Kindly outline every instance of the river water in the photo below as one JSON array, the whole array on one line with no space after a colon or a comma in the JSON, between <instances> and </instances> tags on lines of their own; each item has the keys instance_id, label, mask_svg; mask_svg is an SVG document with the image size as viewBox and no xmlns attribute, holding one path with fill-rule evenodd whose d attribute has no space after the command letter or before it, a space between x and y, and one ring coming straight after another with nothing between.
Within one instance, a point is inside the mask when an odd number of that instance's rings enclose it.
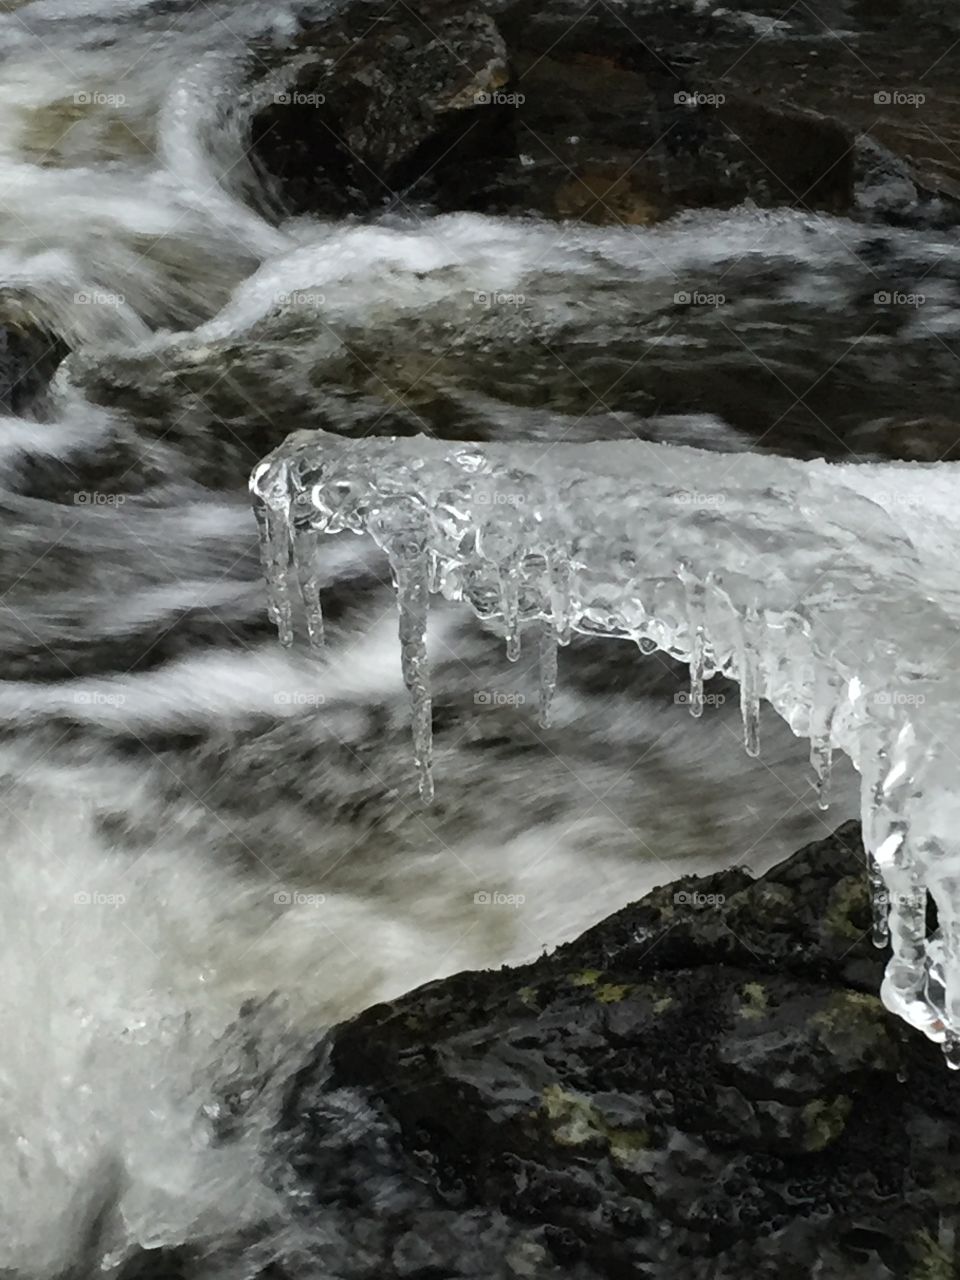
<instances>
[{"instance_id":1,"label":"river water","mask_svg":"<svg viewBox=\"0 0 960 1280\"><path fill-rule=\"evenodd\" d=\"M949 231L879 227L791 211L699 212L644 230L446 214L401 201L366 219L289 218L247 155L251 68L270 90L268 49L288 42L307 6L169 0L34 0L0 5L0 321L47 334L34 359L58 368L49 388L0 422L0 940L4 977L0 987L0 1276L136 1275L141 1251L186 1243L212 1256L190 1274L221 1274L217 1253L255 1226L260 1243L228 1264L233 1277L306 1247L324 1223L296 1227L270 1173L271 1131L284 1082L331 1022L439 975L534 956L680 871L738 864L760 869L857 812L854 779L838 768L833 813L818 812L805 747L768 716L759 761L741 754L736 691L714 681L703 720L694 725L682 704L686 673L626 646L580 642L564 654L553 729L536 727L535 670L503 663L501 641L455 611L436 613L433 629L437 804L416 805L392 593L375 550L347 537L331 543L322 573L331 647L325 660L279 650L267 619L245 479L255 461L295 428L428 430L460 438L647 438L701 445L729 456L753 446L804 456L936 456L949 445L960 280Z\"/></svg>"}]
</instances>

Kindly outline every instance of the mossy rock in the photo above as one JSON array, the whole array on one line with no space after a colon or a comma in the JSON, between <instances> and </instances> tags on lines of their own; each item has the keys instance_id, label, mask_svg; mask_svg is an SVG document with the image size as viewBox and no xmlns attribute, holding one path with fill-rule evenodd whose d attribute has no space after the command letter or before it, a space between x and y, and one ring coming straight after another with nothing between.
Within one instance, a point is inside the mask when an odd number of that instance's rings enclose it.
<instances>
[{"instance_id":1,"label":"mossy rock","mask_svg":"<svg viewBox=\"0 0 960 1280\"><path fill-rule=\"evenodd\" d=\"M960 1088L935 1047L885 1011L876 996L885 958L871 946L859 827L851 823L756 880L737 870L660 888L537 962L514 970L460 974L368 1011L331 1032L290 1092L286 1107L287 1165L283 1180L338 1238L324 1274L344 1280L452 1277L688 1278L692 1280L904 1280L959 1275L944 1222L954 1211L960 1174ZM432 1269L409 1269L411 1240L432 1241ZM861 930L837 927L838 914Z\"/></svg>"}]
</instances>

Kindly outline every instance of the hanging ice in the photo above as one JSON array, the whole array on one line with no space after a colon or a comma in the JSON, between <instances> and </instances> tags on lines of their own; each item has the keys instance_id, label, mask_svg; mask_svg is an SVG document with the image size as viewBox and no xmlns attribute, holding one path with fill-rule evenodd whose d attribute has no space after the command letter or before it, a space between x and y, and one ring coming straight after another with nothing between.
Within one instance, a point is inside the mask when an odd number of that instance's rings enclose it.
<instances>
[{"instance_id":1,"label":"hanging ice","mask_svg":"<svg viewBox=\"0 0 960 1280\"><path fill-rule=\"evenodd\" d=\"M724 455L643 442L582 445L462 445L419 438L349 440L322 432L297 432L257 467L250 482L260 526L270 611L285 645L293 642L292 578L312 642L322 643L322 623L314 569L317 535L345 530L370 534L389 557L398 594L403 675L413 704L414 753L424 797L432 795L430 694L424 639L430 593L468 602L476 614L503 629L509 659L518 656L524 631L536 624L541 677L541 720L547 724L557 676L557 649L572 632L633 639L647 652L657 647L690 664L690 712L703 713L703 681L719 671L740 681L745 747L753 755L759 750L759 702L764 697L809 743L824 805L833 751L846 751L863 778L863 835L870 857L875 941L893 945L882 994L887 1006L943 1044L950 1065L960 1066L960 788L956 775L960 690L960 597L955 566L960 552L960 469L951 465L839 466L746 454ZM936 907L939 928L928 935L928 895Z\"/></svg>"}]
</instances>

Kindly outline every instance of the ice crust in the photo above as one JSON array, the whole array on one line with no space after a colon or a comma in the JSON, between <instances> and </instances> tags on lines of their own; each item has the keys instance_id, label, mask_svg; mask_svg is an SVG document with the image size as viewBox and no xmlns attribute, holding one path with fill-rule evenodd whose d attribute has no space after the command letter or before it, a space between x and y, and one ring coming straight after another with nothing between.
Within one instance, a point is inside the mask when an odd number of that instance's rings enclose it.
<instances>
[{"instance_id":1,"label":"ice crust","mask_svg":"<svg viewBox=\"0 0 960 1280\"><path fill-rule=\"evenodd\" d=\"M510 661L534 632L540 663L540 716L546 727L558 674L557 652L576 633L633 640L646 652L661 650L690 664L690 714L704 713L704 681L719 672L739 681L745 750L760 750L760 701L765 698L809 744L825 808L833 751L844 750L862 777L862 815L877 944L893 948L881 994L886 1006L942 1044L949 1065L960 1067L960 798L955 782L956 723L960 714L960 602L955 565L960 546L960 466L830 465L752 454L727 455L642 441L583 444L461 444L416 437L350 440L319 431L294 433L256 468L251 479L272 617L284 646L294 643L294 616L303 612L311 644L323 646L323 626L317 574L318 538L345 530L371 535L389 559L397 592L402 670L412 703L414 756L424 800L432 799L430 690L424 641L430 594L468 603L476 615L503 632ZM935 904L939 928L928 928L928 898Z\"/></svg>"}]
</instances>

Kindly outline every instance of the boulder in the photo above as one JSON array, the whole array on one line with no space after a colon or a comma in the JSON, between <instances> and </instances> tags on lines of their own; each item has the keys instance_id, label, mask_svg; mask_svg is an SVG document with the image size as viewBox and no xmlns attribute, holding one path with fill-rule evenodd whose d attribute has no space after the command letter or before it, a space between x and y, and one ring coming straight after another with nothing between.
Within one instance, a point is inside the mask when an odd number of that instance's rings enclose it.
<instances>
[{"instance_id":1,"label":"boulder","mask_svg":"<svg viewBox=\"0 0 960 1280\"><path fill-rule=\"evenodd\" d=\"M756 880L738 870L678 881L625 908L557 951L521 968L455 975L370 1010L330 1033L292 1084L285 1105L286 1160L278 1177L306 1215L323 1227L322 1274L338 1280L541 1277L689 1280L904 1280L958 1275L952 1223L960 1174L960 1092L938 1049L885 1011L877 996L884 957L872 947L863 850L857 824L849 824Z\"/></svg>"},{"instance_id":2,"label":"boulder","mask_svg":"<svg viewBox=\"0 0 960 1280\"><path fill-rule=\"evenodd\" d=\"M56 369L67 352L66 345L58 338L39 326L0 323L0 412L19 415L27 413L46 389Z\"/></svg>"},{"instance_id":3,"label":"boulder","mask_svg":"<svg viewBox=\"0 0 960 1280\"><path fill-rule=\"evenodd\" d=\"M355 1L343 15L305 30L290 51L286 86L254 118L255 154L277 181L287 205L295 212L338 214L427 201L435 208L580 219L613 225L651 222L687 207L730 207L748 198L761 205L793 204L844 213L853 205L854 139L843 126L809 109L796 109L743 92L734 98L718 87L703 95L688 74L691 46L712 39L716 20L667 5L640 20L622 3L583 9L548 0L510 5L410 7Z\"/></svg>"}]
</instances>

